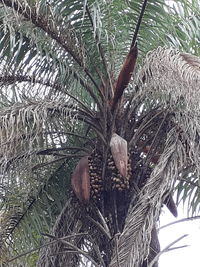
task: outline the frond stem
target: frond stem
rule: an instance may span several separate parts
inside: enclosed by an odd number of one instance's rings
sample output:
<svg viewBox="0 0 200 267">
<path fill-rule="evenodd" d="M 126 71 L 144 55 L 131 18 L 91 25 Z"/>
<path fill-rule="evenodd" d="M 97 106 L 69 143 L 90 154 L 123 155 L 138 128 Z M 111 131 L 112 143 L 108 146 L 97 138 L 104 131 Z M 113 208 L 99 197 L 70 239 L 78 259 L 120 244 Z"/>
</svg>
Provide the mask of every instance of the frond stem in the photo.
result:
<svg viewBox="0 0 200 267">
<path fill-rule="evenodd" d="M 88 216 L 85 218 L 87 218 L 100 229 L 103 234 L 105 234 L 108 239 L 111 240 L 111 236 L 109 232 L 97 221 L 92 218 L 93 217 Z"/>
<path fill-rule="evenodd" d="M 146 159 L 145 158 L 144 164 L 148 165 L 151 159 L 151 155 L 153 150 L 153 148 L 156 144 L 157 142 L 158 144 L 158 136 L 168 115 L 168 111 L 164 116 L 155 135 L 152 142 L 150 146 L 150 148 L 147 154 Z"/>
<path fill-rule="evenodd" d="M 157 114 L 156 112 L 156 114 L 152 116 L 152 113 L 146 115 L 142 117 L 141 121 L 143 121 L 143 122 L 139 127 L 135 133 L 133 135 L 129 143 L 130 146 L 134 145 L 138 142 L 137 141 L 142 134 L 149 126 L 153 121 L 153 120 L 164 112 L 162 109 L 160 112 L 159 110 Z"/>
<path fill-rule="evenodd" d="M 80 158 L 86 156 L 88 156 L 88 152 L 87 154 L 68 154 L 58 159 L 53 160 L 45 163 L 38 164 L 33 167 L 32 166 L 32 171 L 33 171 L 39 168 L 47 166 L 54 163 L 58 162 L 62 160 L 65 160 L 69 158 L 76 158 L 76 157 Z"/>
<path fill-rule="evenodd" d="M 146 7 L 147 3 L 148 0 L 144 0 L 140 14 L 139 19 L 138 17 L 138 22 L 137 22 L 134 34 L 131 45 L 131 48 L 134 46 L 136 41 L 139 30 L 142 20 Z"/>
<path fill-rule="evenodd" d="M 50 148 L 43 150 L 38 151 L 37 154 L 38 155 L 51 155 L 55 152 L 57 151 L 72 150 L 76 150 L 83 151 L 89 153 L 90 151 L 84 147 L 72 147 L 68 146 L 70 147 L 60 147 Z"/>
<path fill-rule="evenodd" d="M 98 48 L 99 50 L 100 55 L 105 69 L 108 77 L 109 83 L 111 89 L 111 93 L 110 97 L 111 99 L 114 93 L 114 90 L 110 75 L 104 54 L 104 52 L 100 42 L 98 33 L 96 32 L 95 36 L 95 40 Z M 92 18 L 89 10 L 88 5 L 86 5 L 86 10 L 91 24 L 94 31 L 94 27 Z M 107 95 L 108 93 L 108 89 L 106 92 L 106 97 L 107 101 L 109 96 Z"/>
<path fill-rule="evenodd" d="M 84 87 L 85 87 L 87 91 L 88 91 L 91 96 L 95 101 L 97 105 L 98 106 L 100 111 L 103 112 L 103 108 L 99 101 L 98 97 L 96 95 L 93 91 L 91 87 L 87 84 L 86 83 L 84 80 L 80 79 L 76 73 L 74 73 L 74 77 L 78 80 L 79 80 L 80 84 Z M 98 92 L 100 90 L 99 88 Z"/>
</svg>

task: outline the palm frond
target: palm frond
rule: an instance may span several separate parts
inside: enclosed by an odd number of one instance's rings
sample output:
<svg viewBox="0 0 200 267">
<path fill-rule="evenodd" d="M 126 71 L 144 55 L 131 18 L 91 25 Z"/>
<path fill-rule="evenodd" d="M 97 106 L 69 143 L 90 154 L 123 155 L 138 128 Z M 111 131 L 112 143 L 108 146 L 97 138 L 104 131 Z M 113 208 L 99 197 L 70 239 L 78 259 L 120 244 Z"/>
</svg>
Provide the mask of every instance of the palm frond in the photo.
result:
<svg viewBox="0 0 200 267">
<path fill-rule="evenodd" d="M 83 66 L 83 59 L 80 50 L 75 50 L 80 48 L 77 42 L 78 41 L 70 25 L 64 25 L 56 23 L 57 18 L 50 6 L 46 6 L 46 10 L 39 7 L 40 3 L 36 4 L 36 6 L 30 6 L 27 2 L 19 1 L 3 0 L 5 1 L 1 1 L 5 10 L 9 13 L 9 8 L 11 8 L 19 21 L 21 16 L 26 20 L 30 21 L 35 26 L 42 29 L 46 33 L 50 35 L 52 39 L 56 40 L 69 54 L 79 65 Z M 63 32 L 65 37 L 63 37 Z"/>
<path fill-rule="evenodd" d="M 102 215 L 96 207 L 88 206 L 90 216 L 85 217 L 85 207 L 78 204 L 79 203 L 74 202 L 73 198 L 70 198 L 66 203 L 66 204 L 62 211 L 58 217 L 51 234 L 46 236 L 54 239 L 59 241 L 59 239 L 66 239 L 67 236 L 71 237 L 68 243 L 61 242 L 55 243 L 49 246 L 47 250 L 43 249 L 41 252 L 41 256 L 38 262 L 38 266 L 50 266 L 55 265 L 58 260 L 62 263 L 71 266 L 77 266 L 80 264 L 87 267 L 87 263 L 90 262 L 91 266 L 105 266 L 102 256 L 98 247 L 98 243 L 104 244 L 104 240 L 109 238 L 109 234 L 106 228 L 101 221 Z M 108 244 L 108 250 L 112 247 Z"/>
<path fill-rule="evenodd" d="M 83 114 L 79 116 L 77 106 L 71 100 L 66 105 L 66 99 L 61 99 L 56 101 L 47 101 L 19 103 L 14 106 L 1 109 L 1 183 L 5 186 L 1 188 L 1 195 L 4 200 L 1 203 L 2 221 L 1 237 L 7 239 L 12 233 L 16 234 L 22 225 L 26 228 L 28 224 L 27 220 L 31 220 L 33 212 L 32 204 L 36 202 L 39 210 L 36 209 L 37 214 L 42 213 L 42 209 L 39 208 L 38 203 L 35 199 L 41 187 L 48 181 L 48 177 L 51 176 L 54 171 L 56 164 L 60 164 L 71 158 L 75 159 L 89 154 L 92 146 L 88 145 L 84 149 L 83 144 L 88 142 L 87 137 L 83 139 L 87 118 L 85 121 Z M 36 215 L 37 221 L 32 225 L 42 224 L 41 219 Z M 77 125 L 77 119 L 85 122 Z M 50 200 L 52 200 L 52 194 L 48 193 Z M 40 193 L 45 197 L 44 190 Z M 79 129 L 79 135 L 75 133 Z M 24 215 L 29 213 L 29 217 Z M 76 146 L 79 142 L 80 146 Z M 70 187 L 67 184 L 66 188 Z"/>
<path fill-rule="evenodd" d="M 97 103 L 99 106 L 99 101 L 96 95 L 96 90 L 92 89 L 89 81 L 93 83 L 98 89 L 98 86 L 89 71 L 83 61 L 85 61 L 85 57 L 82 52 L 83 46 L 80 37 L 80 30 L 75 30 L 72 22 L 68 21 L 64 18 L 61 19 L 60 14 L 53 14 L 49 17 L 48 11 L 38 7 L 32 7 L 27 4 L 22 8 L 21 2 L 15 1 L 15 5 L 12 6 L 12 1 L 8 1 L 3 4 L 6 13 L 2 13 L 2 40 L 2 54 L 5 60 L 5 67 L 3 71 L 3 76 L 20 76 L 22 75 L 31 77 L 32 81 L 50 81 L 54 84 L 56 82 L 64 84 L 68 83 L 68 85 L 75 81 L 81 85 Z M 74 67 L 72 59 L 73 55 L 78 66 Z M 66 93 L 66 85 L 62 92 L 62 93 Z M 6 7 L 11 5 L 14 10 L 8 7 Z M 78 97 L 75 93 L 73 97 Z M 32 17 L 28 16 L 32 13 Z M 59 80 L 55 78 L 59 76 Z M 11 16 L 11 19 L 6 18 Z M 58 31 L 57 31 L 59 27 L 60 34 Z M 17 90 L 15 87 L 13 91 Z M 57 37 L 53 34 L 56 33 Z M 52 42 L 52 37 L 54 41 Z"/>
<path fill-rule="evenodd" d="M 53 123 L 53 117 L 56 116 L 64 116 L 69 123 L 69 128 L 73 126 L 73 122 L 75 119 L 76 113 L 76 107 L 72 104 L 66 104 L 63 100 L 55 102 L 56 101 L 46 102 L 42 101 L 38 103 L 27 103 L 26 105 L 20 104 L 15 106 L 11 108 L 7 108 L 1 111 L 1 164 L 5 163 L 11 159 L 24 154 L 28 154 L 31 150 L 33 152 L 36 147 L 44 148 L 42 143 L 49 142 L 49 140 L 45 140 L 41 135 L 45 130 L 45 128 L 48 129 L 48 126 L 45 127 L 45 122 L 47 119 L 47 117 L 52 118 L 50 124 L 55 126 L 56 128 L 55 121 Z M 54 140 L 50 141 L 55 145 Z"/>
<path fill-rule="evenodd" d="M 2 257 L 2 262 L 9 262 L 11 258 L 16 257 L 17 254 L 35 247 L 39 246 L 42 238 L 41 233 L 44 232 L 49 232 L 55 221 L 55 217 L 59 214 L 62 209 L 63 205 L 68 197 L 69 192 L 68 190 L 70 181 L 69 176 L 69 166 L 70 160 L 68 160 L 63 163 L 54 164 L 53 170 L 51 173 L 46 171 L 45 175 L 50 178 L 40 182 L 36 191 L 30 190 L 27 195 L 28 196 L 22 195 L 22 191 L 17 197 L 16 192 L 12 192 L 12 201 L 7 195 L 1 210 L 2 217 L 0 234 L 1 236 L 1 244 L 5 246 L 6 258 Z M 29 257 L 24 259 L 24 262 L 29 262 Z M 17 260 L 13 263 L 16 267 Z M 16 199 L 13 198 L 15 194 Z"/>
<path fill-rule="evenodd" d="M 138 77 L 135 82 L 141 90 L 137 93 L 142 97 L 148 98 L 139 108 L 139 114 L 142 118 L 141 128 L 136 129 L 133 139 L 136 136 L 135 145 L 140 145 L 137 141 L 137 135 L 142 136 L 142 131 L 147 135 L 152 121 L 155 128 L 155 122 L 152 116 L 146 121 L 144 116 L 141 116 L 140 113 L 148 114 L 149 110 L 154 105 L 165 109 L 164 114 L 171 114 L 169 118 L 167 115 L 163 118 L 170 121 L 170 131 L 168 131 L 164 145 L 163 151 L 152 172 L 151 176 L 139 194 L 138 198 L 133 198 L 133 202 L 130 206 L 124 229 L 119 237 L 118 246 L 118 253 L 114 251 L 114 256 L 111 262 L 111 266 L 116 266 L 117 264 L 131 266 L 140 266 L 144 259 L 148 259 L 150 242 L 153 228 L 159 215 L 160 205 L 164 194 L 169 188 L 174 186 L 175 181 L 184 174 L 184 170 L 187 169 L 188 180 L 192 179 L 194 173 L 199 177 L 199 128 L 198 117 L 199 119 L 199 105 L 198 101 L 199 97 L 199 58 L 191 55 L 179 52 L 173 49 L 159 48 L 147 55 L 143 67 L 138 73 Z M 183 199 L 187 198 L 190 207 L 197 209 L 199 196 L 199 190 L 193 190 L 187 186 L 183 187 L 183 182 L 181 187 L 179 187 L 179 196 L 184 195 Z M 157 133 L 151 141 L 151 148 L 154 150 L 159 141 L 159 130 L 162 126 L 162 122 L 157 130 Z M 147 155 L 147 163 L 149 155 Z"/>
<path fill-rule="evenodd" d="M 142 83 L 142 95 L 146 92 L 146 96 L 151 98 L 155 102 L 169 108 L 171 113 L 173 116 L 172 124 L 175 125 L 177 137 L 185 148 L 185 152 L 187 156 L 187 160 L 185 163 L 185 167 L 179 175 L 180 180 L 178 190 L 178 198 L 183 198 L 185 201 L 188 196 L 190 198 L 189 203 L 190 207 L 194 206 L 198 212 L 199 189 L 192 190 L 186 182 L 181 181 L 181 178 L 188 179 L 188 181 L 195 181 L 198 185 L 199 175 L 199 136 L 200 132 L 199 117 L 199 97 L 200 89 L 199 85 L 200 77 L 200 61 L 198 57 L 185 53 L 180 52 L 176 50 L 164 48 L 158 48 L 158 49 L 149 54 L 144 62 L 144 66 L 139 73 L 139 81 L 143 79 Z"/>
</svg>

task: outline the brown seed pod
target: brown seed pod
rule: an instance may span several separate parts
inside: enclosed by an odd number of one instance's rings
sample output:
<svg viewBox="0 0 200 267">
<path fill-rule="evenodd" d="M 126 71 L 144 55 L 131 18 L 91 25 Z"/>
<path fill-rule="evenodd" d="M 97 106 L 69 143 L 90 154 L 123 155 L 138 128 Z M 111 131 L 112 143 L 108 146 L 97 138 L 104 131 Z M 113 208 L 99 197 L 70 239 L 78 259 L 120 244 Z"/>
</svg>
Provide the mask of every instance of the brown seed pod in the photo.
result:
<svg viewBox="0 0 200 267">
<path fill-rule="evenodd" d="M 172 214 L 175 216 L 173 217 L 177 217 L 178 215 L 177 207 L 172 197 L 172 195 L 170 192 L 164 200 L 164 203 Z"/>
<path fill-rule="evenodd" d="M 127 175 L 128 154 L 127 147 L 127 141 L 115 133 L 112 136 L 110 143 L 111 151 L 115 164 L 120 174 L 124 177 L 128 176 Z"/>
<path fill-rule="evenodd" d="M 90 197 L 90 178 L 89 174 L 88 157 L 83 157 L 78 163 L 72 175 L 71 180 L 72 187 L 75 194 L 78 199 L 82 202 L 88 202 Z"/>
</svg>

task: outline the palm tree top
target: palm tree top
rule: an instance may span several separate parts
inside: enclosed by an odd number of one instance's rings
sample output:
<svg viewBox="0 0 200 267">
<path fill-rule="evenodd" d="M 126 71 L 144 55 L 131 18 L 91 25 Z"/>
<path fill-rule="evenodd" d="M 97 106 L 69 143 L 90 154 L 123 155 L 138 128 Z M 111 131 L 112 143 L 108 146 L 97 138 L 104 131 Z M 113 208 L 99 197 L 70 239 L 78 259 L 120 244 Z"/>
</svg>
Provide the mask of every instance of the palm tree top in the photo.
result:
<svg viewBox="0 0 200 267">
<path fill-rule="evenodd" d="M 200 67 L 199 52 L 199 5 L 198 1 L 170 1 L 125 1 L 73 1 L 43 1 L 1 0 L 0 5 L 0 176 L 2 186 L 0 186 L 2 226 L 0 232 L 5 249 L 10 248 L 12 253 L 12 245 L 4 243 L 13 240 L 13 248 L 18 250 L 27 247 L 27 238 L 20 238 L 20 233 L 32 222 L 27 232 L 33 245 L 38 244 L 41 231 L 51 228 L 69 195 L 71 174 L 81 158 L 90 160 L 91 155 L 101 155 L 102 169 L 102 177 L 106 176 L 108 158 L 117 153 L 111 152 L 110 143 L 115 133 L 128 143 L 123 145 L 134 158 L 137 152 L 145 168 L 151 168 L 151 178 L 140 188 L 136 206 L 130 210 L 119 241 L 120 261 L 124 265 L 127 259 L 131 260 L 128 251 L 137 251 L 142 232 L 135 220 L 141 223 L 146 222 L 143 230 L 151 233 L 153 224 L 159 215 L 161 200 L 165 192 L 175 188 L 175 180 L 178 180 L 178 198 L 190 197 L 190 206 L 192 214 L 199 209 L 198 179 L 199 169 L 199 79 Z M 120 175 L 128 174 L 128 169 L 119 167 L 119 160 L 112 156 Z M 135 244 L 130 243 L 129 236 L 131 231 L 136 241 Z M 110 266 L 115 266 L 118 255 L 114 255 Z M 144 247 L 138 255 L 145 254 L 148 247 Z M 195 186 L 193 191 L 190 186 L 191 179 Z M 77 173 L 83 168 L 79 165 Z M 124 241 L 128 246 L 123 248 Z"/>
</svg>

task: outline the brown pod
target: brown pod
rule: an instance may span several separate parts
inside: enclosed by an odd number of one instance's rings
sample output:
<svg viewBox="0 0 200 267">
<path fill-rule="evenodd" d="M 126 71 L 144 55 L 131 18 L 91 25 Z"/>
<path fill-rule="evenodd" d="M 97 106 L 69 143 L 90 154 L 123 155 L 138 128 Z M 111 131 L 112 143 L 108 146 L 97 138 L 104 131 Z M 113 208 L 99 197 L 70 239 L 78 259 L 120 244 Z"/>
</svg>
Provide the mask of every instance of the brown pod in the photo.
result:
<svg viewBox="0 0 200 267">
<path fill-rule="evenodd" d="M 170 192 L 164 200 L 164 203 L 172 214 L 175 216 L 173 217 L 177 217 L 178 215 L 177 207 L 172 197 L 172 195 Z"/>
<path fill-rule="evenodd" d="M 120 174 L 124 177 L 128 176 L 127 175 L 128 156 L 127 147 L 127 141 L 115 133 L 112 136 L 110 143 L 111 151 L 115 164 Z"/>
<path fill-rule="evenodd" d="M 71 180 L 72 187 L 75 194 L 78 199 L 82 202 L 88 202 L 90 197 L 90 179 L 89 172 L 88 157 L 85 157 L 81 158 L 76 167 L 72 175 Z"/>
</svg>

